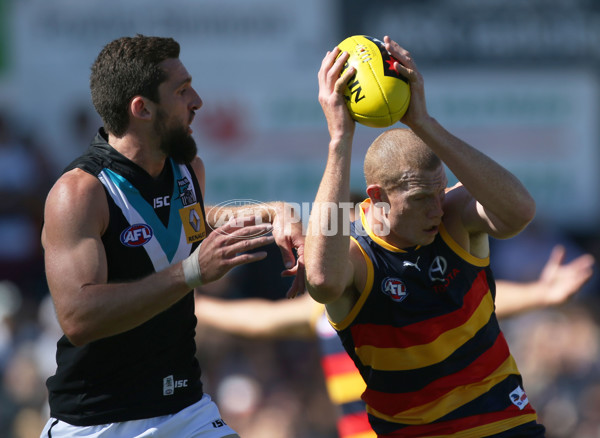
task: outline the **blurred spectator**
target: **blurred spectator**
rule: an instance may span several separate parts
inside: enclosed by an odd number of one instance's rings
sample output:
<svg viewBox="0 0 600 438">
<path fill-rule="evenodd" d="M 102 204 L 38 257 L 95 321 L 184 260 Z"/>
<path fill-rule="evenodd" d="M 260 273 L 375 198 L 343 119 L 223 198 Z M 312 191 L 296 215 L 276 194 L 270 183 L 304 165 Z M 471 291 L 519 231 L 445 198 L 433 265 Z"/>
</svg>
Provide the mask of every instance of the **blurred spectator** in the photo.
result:
<svg viewBox="0 0 600 438">
<path fill-rule="evenodd" d="M 22 136 L 9 115 L 0 111 L 0 200 L 0 243 L 0 279 L 12 281 L 17 285 L 26 299 L 38 299 L 45 293 L 41 247 L 39 238 L 43 215 L 43 206 L 53 172 L 44 151 L 32 136 Z"/>
<path fill-rule="evenodd" d="M 16 317 L 22 303 L 20 291 L 15 284 L 8 280 L 0 281 L 0 374 L 1 376 L 10 358 L 14 352 L 14 344 L 16 340 L 16 328 L 17 324 Z"/>
<path fill-rule="evenodd" d="M 43 204 L 54 172 L 48 160 L 47 152 L 32 134 L 16 123 L 17 116 L 5 110 L 0 110 L 0 210 L 0 421 L 0 438 L 26 438 L 39 436 L 41 420 L 44 415 L 46 392 L 44 384 L 44 374 L 40 372 L 38 358 L 34 355 L 33 343 L 39 334 L 37 311 L 38 304 L 47 293 L 43 265 L 43 257 L 39 238 L 43 216 Z"/>
<path fill-rule="evenodd" d="M 583 438 L 600 436 L 600 330 L 597 321 L 593 319 L 593 314 L 598 314 L 598 307 L 594 301 L 589 300 L 585 303 L 574 302 L 562 307 L 537 311 L 505 322 L 504 330 L 515 359 L 519 361 L 521 374 L 527 382 L 527 392 L 531 401 L 536 405 L 540 419 L 547 427 L 547 438 Z"/>
<path fill-rule="evenodd" d="M 69 108 L 66 114 L 66 125 L 70 133 L 66 136 L 73 149 L 73 154 L 78 155 L 87 148 L 91 141 L 97 133 L 98 127 L 103 125 L 101 119 L 96 112 L 91 109 L 90 102 L 79 102 Z M 69 163 L 64 163 L 65 166 Z"/>
</svg>

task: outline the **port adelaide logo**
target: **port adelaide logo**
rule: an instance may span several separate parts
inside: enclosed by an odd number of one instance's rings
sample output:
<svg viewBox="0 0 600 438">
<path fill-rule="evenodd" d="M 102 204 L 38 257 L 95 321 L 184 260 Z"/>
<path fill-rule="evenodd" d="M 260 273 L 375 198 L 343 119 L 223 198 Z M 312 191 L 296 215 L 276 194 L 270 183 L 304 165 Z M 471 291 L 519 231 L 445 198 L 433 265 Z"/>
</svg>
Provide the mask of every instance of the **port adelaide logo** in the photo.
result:
<svg viewBox="0 0 600 438">
<path fill-rule="evenodd" d="M 123 231 L 120 236 L 120 240 L 122 244 L 131 247 L 137 247 L 142 246 L 150 241 L 153 235 L 152 229 L 149 225 L 141 223 L 137 223 L 130 226 Z"/>
<path fill-rule="evenodd" d="M 402 302 L 408 295 L 407 289 L 405 284 L 398 278 L 387 277 L 382 281 L 381 288 L 382 292 L 389 296 L 394 302 Z"/>
</svg>

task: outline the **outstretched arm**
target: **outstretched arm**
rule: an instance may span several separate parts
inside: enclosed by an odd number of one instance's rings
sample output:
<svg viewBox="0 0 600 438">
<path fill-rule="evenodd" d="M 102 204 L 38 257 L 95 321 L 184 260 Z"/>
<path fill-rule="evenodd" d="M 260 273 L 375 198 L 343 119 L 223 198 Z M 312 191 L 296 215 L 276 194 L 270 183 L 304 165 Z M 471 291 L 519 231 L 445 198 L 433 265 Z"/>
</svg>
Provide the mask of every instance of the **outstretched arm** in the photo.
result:
<svg viewBox="0 0 600 438">
<path fill-rule="evenodd" d="M 591 254 L 584 254 L 567 263 L 563 263 L 565 254 L 565 248 L 557 244 L 553 249 L 547 262 L 536 281 L 526 283 L 503 280 L 496 280 L 496 314 L 500 317 L 507 317 L 527 311 L 563 303 L 579 290 L 592 277 L 595 260 Z"/>
<path fill-rule="evenodd" d="M 198 320 L 198 324 L 214 328 L 230 334 L 253 338 L 305 338 L 313 336 L 312 317 L 315 312 L 317 304 L 307 295 L 292 300 L 284 299 L 274 301 L 260 298 L 254 298 L 227 300 L 208 296 L 197 293 L 195 298 L 196 316 Z"/>
</svg>

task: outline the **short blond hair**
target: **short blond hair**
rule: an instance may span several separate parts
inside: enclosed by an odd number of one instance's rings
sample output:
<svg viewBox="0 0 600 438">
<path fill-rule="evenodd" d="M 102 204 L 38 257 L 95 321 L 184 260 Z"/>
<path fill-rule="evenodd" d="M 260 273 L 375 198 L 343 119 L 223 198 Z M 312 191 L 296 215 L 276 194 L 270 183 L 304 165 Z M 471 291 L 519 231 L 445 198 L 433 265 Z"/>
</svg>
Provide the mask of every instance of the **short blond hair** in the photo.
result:
<svg viewBox="0 0 600 438">
<path fill-rule="evenodd" d="M 364 174 L 367 186 L 377 184 L 386 189 L 394 188 L 402 184 L 402 176 L 408 171 L 431 171 L 437 169 L 442 163 L 429 147 L 415 134 L 409 129 L 396 128 L 385 131 L 375 139 L 367 151 L 364 162 Z"/>
</svg>

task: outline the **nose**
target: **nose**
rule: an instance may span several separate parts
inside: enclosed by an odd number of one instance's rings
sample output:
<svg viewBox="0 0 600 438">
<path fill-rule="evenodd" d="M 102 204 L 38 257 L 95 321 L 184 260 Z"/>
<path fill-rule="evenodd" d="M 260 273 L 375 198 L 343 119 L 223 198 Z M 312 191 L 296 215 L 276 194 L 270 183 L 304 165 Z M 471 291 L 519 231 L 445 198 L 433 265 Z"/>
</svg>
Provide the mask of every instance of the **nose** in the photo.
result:
<svg viewBox="0 0 600 438">
<path fill-rule="evenodd" d="M 201 108 L 203 104 L 203 101 L 195 90 L 196 89 L 193 89 L 194 97 L 192 100 L 191 107 L 192 110 L 195 111 Z"/>
<path fill-rule="evenodd" d="M 432 218 L 438 218 L 443 216 L 443 202 L 441 199 L 435 198 L 431 203 L 429 211 L 429 216 Z"/>
</svg>

